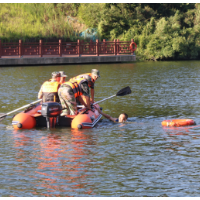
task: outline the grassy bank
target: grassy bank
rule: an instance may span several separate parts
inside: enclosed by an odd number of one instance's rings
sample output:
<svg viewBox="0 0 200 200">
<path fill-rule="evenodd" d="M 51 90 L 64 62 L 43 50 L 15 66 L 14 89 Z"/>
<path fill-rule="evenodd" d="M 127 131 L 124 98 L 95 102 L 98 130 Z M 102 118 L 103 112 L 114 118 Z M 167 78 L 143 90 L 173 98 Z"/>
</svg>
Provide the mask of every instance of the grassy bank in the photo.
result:
<svg viewBox="0 0 200 200">
<path fill-rule="evenodd" d="M 34 3 L 29 4 L 25 3 L 26 4 L 13 3 L 11 4 L 1 4 L 0 9 L 1 16 L 0 17 L 0 37 L 2 41 L 15 41 L 21 39 L 24 41 L 37 41 L 42 38 L 50 39 L 55 38 L 62 38 L 65 40 L 73 40 L 77 38 L 77 34 L 69 23 L 66 17 L 66 10 L 71 7 L 67 4 L 32 4 Z"/>
</svg>

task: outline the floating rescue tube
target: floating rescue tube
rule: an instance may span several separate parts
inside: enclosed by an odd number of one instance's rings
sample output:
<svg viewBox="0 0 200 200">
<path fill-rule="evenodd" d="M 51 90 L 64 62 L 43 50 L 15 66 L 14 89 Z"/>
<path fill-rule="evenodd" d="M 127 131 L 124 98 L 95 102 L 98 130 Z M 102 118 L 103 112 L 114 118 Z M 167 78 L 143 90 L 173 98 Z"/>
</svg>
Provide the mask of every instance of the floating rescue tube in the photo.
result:
<svg viewBox="0 0 200 200">
<path fill-rule="evenodd" d="M 35 127 L 36 126 L 36 122 L 35 118 L 30 115 L 26 113 L 20 113 L 16 115 L 13 119 L 12 124 L 15 130 L 16 129 L 31 129 Z"/>
<path fill-rule="evenodd" d="M 185 126 L 192 125 L 196 125 L 196 122 L 194 120 L 190 119 L 174 119 L 170 120 L 165 120 L 161 122 L 162 126 L 167 126 L 171 127 L 175 126 L 173 127 Z"/>
<path fill-rule="evenodd" d="M 134 52 L 137 48 L 137 46 L 135 42 L 131 42 L 130 45 L 130 50 Z M 133 44 L 134 46 L 136 48 L 133 48 Z"/>
</svg>

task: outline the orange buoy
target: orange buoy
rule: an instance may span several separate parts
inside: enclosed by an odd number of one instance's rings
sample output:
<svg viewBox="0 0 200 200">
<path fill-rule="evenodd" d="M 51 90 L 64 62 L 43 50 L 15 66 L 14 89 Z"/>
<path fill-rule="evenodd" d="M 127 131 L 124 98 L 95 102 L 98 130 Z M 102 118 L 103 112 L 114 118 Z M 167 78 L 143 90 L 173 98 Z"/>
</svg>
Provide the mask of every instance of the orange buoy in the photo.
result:
<svg viewBox="0 0 200 200">
<path fill-rule="evenodd" d="M 162 123 L 162 126 L 174 127 L 173 126 L 177 127 L 181 126 L 196 125 L 196 122 L 194 120 L 190 119 L 173 119 L 171 120 L 166 120 L 162 121 L 161 125 Z"/>
<path fill-rule="evenodd" d="M 137 46 L 135 42 L 131 42 L 130 45 L 130 50 L 134 52 L 137 48 Z M 135 47 L 136 48 L 133 48 L 133 44 Z"/>
<path fill-rule="evenodd" d="M 20 113 L 16 115 L 13 119 L 12 124 L 15 130 L 16 129 L 31 129 L 35 127 L 36 125 L 36 121 L 34 117 L 26 113 Z"/>
</svg>

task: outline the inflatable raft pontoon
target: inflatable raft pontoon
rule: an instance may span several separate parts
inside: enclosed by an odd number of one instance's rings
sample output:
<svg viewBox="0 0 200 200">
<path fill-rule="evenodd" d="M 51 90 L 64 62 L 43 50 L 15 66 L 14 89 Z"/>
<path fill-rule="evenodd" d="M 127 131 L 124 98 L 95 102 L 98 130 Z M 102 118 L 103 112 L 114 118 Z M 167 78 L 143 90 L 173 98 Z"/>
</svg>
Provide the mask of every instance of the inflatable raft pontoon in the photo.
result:
<svg viewBox="0 0 200 200">
<path fill-rule="evenodd" d="M 31 106 L 24 111 L 17 114 L 13 117 L 12 124 L 15 130 L 16 129 L 30 129 L 38 127 L 45 127 L 49 128 L 58 127 L 70 127 L 76 129 L 86 129 L 94 127 L 100 119 L 102 115 L 101 115 L 95 107 L 91 110 L 87 110 L 86 108 L 81 109 L 77 115 L 72 115 L 60 116 L 61 112 L 62 112 L 62 108 L 60 104 L 55 102 L 48 102 L 40 104 L 40 103 Z M 94 105 L 99 108 L 100 108 L 98 104 Z"/>
</svg>

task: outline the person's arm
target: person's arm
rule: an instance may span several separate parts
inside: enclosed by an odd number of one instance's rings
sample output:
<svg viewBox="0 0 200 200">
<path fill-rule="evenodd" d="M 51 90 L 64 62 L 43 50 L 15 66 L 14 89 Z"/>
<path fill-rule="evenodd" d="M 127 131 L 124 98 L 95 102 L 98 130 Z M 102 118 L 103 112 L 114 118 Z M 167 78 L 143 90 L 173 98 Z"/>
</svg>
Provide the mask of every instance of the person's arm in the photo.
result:
<svg viewBox="0 0 200 200">
<path fill-rule="evenodd" d="M 91 78 L 89 75 L 87 81 L 88 79 L 88 86 L 91 90 L 91 102 L 94 103 L 94 84 L 91 80 Z"/>
<path fill-rule="evenodd" d="M 79 99 L 80 103 L 87 107 L 89 109 L 91 109 L 90 100 L 89 91 L 88 82 L 86 81 L 82 83 L 81 86 L 83 95 L 81 95 Z"/>
<path fill-rule="evenodd" d="M 42 99 L 43 96 L 42 91 L 42 85 L 38 93 L 38 99 Z"/>
<path fill-rule="evenodd" d="M 103 113 L 100 109 L 96 107 L 96 108 L 100 114 L 101 114 L 108 119 L 114 122 L 116 122 L 116 118 L 112 118 L 110 115 Z"/>
<path fill-rule="evenodd" d="M 91 88 L 91 100 L 93 104 L 94 102 L 94 88 Z"/>
<path fill-rule="evenodd" d="M 90 102 L 90 97 L 88 96 L 81 95 L 83 96 L 79 96 L 78 99 L 82 105 L 84 105 L 86 108 L 91 109 Z"/>
</svg>

